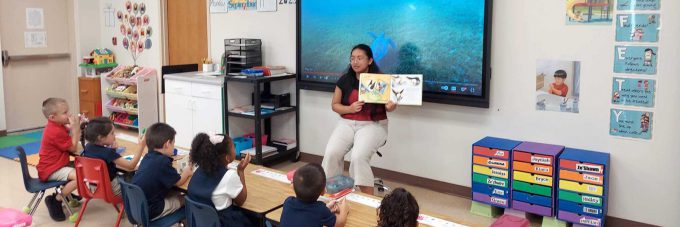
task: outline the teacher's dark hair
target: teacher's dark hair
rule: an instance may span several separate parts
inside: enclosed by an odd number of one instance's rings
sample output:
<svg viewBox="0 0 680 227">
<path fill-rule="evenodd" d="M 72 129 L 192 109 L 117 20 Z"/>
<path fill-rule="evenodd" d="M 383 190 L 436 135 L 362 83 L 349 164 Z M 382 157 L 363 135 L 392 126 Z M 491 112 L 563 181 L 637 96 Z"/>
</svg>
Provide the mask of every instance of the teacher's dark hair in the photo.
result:
<svg viewBox="0 0 680 227">
<path fill-rule="evenodd" d="M 347 106 L 353 104 L 349 102 L 349 97 L 353 89 L 359 89 L 359 81 L 356 73 L 352 68 L 351 63 L 350 63 L 342 77 L 338 81 L 336 85 L 341 89 L 342 93 L 341 104 L 342 104 Z M 355 50 L 359 49 L 363 51 L 369 59 L 373 60 L 373 53 L 369 45 L 363 44 L 358 44 L 352 48 L 350 54 Z M 370 110 L 370 115 L 372 120 L 376 118 L 378 112 L 378 108 L 384 108 L 384 105 L 376 104 L 368 104 L 368 103 L 363 106 Z M 368 67 L 368 73 L 382 73 L 380 69 L 374 60 Z"/>
</svg>

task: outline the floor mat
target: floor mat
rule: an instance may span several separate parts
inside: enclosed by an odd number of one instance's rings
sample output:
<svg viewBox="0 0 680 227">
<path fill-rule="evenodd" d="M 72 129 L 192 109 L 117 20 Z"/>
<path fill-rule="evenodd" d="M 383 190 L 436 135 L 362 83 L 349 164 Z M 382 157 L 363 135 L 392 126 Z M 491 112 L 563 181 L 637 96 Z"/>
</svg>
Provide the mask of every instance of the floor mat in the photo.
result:
<svg viewBox="0 0 680 227">
<path fill-rule="evenodd" d="M 0 148 L 13 147 L 24 144 L 39 141 L 42 139 L 40 138 L 34 138 L 28 137 L 21 135 L 10 135 L 12 136 L 8 136 L 0 137 Z"/>
<path fill-rule="evenodd" d="M 39 152 L 40 146 L 40 141 L 36 141 L 38 142 L 33 142 L 19 145 L 24 148 L 25 151 L 27 156 L 31 155 L 36 154 Z M 0 156 L 10 159 L 14 159 L 18 157 L 17 151 L 16 150 L 16 146 L 9 146 L 11 147 L 0 148 Z"/>
<path fill-rule="evenodd" d="M 38 131 L 24 134 L 22 136 L 35 139 L 40 140 L 41 140 L 43 135 L 43 131 L 42 130 Z"/>
</svg>

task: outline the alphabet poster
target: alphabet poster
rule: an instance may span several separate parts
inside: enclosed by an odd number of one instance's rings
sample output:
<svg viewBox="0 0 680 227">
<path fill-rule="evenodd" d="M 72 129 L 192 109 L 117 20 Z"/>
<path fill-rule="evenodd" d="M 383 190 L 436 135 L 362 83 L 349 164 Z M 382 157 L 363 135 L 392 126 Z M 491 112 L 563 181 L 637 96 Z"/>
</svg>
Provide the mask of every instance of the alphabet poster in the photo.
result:
<svg viewBox="0 0 680 227">
<path fill-rule="evenodd" d="M 617 10 L 621 11 L 628 10 L 659 10 L 660 8 L 660 0 L 618 0 L 617 3 Z"/>
<path fill-rule="evenodd" d="M 616 42 L 657 42 L 658 40 L 660 18 L 660 14 L 617 14 L 616 33 Z"/>
<path fill-rule="evenodd" d="M 611 109 L 610 122 L 610 135 L 623 137 L 644 139 L 649 140 L 652 136 L 653 113 L 645 111 L 626 110 L 616 109 Z"/>
<path fill-rule="evenodd" d="M 650 46 L 622 46 L 616 45 L 615 50 L 614 73 L 635 74 L 643 74 L 652 75 L 656 74 L 657 68 L 657 61 L 658 47 Z"/>
<path fill-rule="evenodd" d="M 612 94 L 612 104 L 620 105 L 644 107 L 654 107 L 655 89 L 655 80 L 651 79 L 627 78 L 620 78 L 616 77 L 613 79 Z"/>
</svg>

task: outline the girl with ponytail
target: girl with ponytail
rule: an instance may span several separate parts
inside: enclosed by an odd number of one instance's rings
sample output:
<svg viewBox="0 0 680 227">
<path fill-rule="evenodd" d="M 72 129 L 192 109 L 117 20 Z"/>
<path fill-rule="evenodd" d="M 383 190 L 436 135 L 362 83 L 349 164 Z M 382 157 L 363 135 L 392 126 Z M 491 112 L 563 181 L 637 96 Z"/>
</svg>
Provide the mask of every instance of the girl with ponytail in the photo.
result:
<svg viewBox="0 0 680 227">
<path fill-rule="evenodd" d="M 250 154 L 242 158 L 236 170 L 228 169 L 227 165 L 236 159 L 234 145 L 232 139 L 226 135 L 199 133 L 194 138 L 191 145 L 190 157 L 190 161 L 198 165 L 198 167 L 192 177 L 188 186 L 187 195 L 191 200 L 214 207 L 217 211 L 222 226 L 252 226 L 251 221 L 243 212 L 240 207 L 243 205 L 247 197 L 247 190 L 244 171 L 251 159 Z"/>
</svg>

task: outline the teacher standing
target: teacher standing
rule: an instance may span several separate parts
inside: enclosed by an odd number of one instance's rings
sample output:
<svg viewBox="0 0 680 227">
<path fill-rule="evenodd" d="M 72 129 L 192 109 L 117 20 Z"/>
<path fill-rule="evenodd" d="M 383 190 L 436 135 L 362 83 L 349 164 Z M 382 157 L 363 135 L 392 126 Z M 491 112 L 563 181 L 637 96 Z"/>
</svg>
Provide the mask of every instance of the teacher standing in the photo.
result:
<svg viewBox="0 0 680 227">
<path fill-rule="evenodd" d="M 332 102 L 332 110 L 342 117 L 332 133 L 326 148 L 322 165 L 328 178 L 343 174 L 344 157 L 351 148 L 350 168 L 349 169 L 350 175 L 363 193 L 373 194 L 374 176 L 370 164 L 371 158 L 378 148 L 386 142 L 388 127 L 387 113 L 395 110 L 397 105 L 391 101 L 386 104 L 369 104 L 358 100 L 359 79 L 360 73 L 381 73 L 373 58 L 373 53 L 370 47 L 364 44 L 360 44 L 352 48 L 349 66 L 347 72 L 337 81 Z"/>
</svg>

